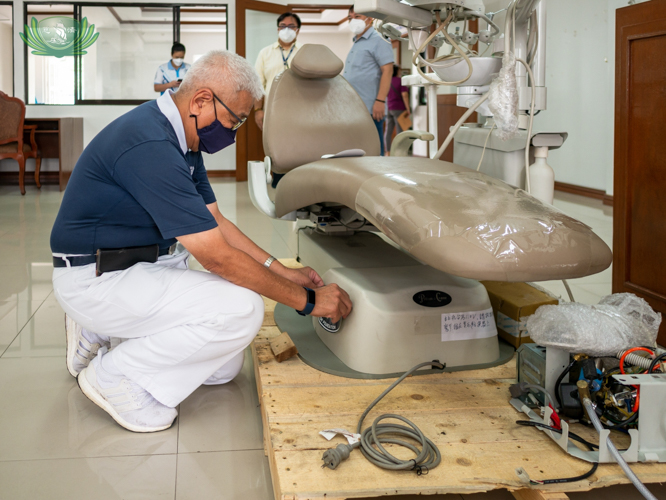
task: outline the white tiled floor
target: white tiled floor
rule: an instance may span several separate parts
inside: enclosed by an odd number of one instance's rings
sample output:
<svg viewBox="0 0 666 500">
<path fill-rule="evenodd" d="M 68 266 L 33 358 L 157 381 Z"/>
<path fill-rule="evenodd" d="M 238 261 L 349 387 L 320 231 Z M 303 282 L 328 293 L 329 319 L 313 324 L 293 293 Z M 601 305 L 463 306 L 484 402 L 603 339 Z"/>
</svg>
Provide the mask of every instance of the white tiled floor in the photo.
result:
<svg viewBox="0 0 666 500">
<path fill-rule="evenodd" d="M 63 314 L 52 294 L 49 236 L 62 196 L 54 186 L 44 186 L 40 192 L 31 186 L 23 198 L 16 187 L 1 186 L 0 193 L 0 499 L 233 499 L 266 500 L 272 498 L 269 468 L 262 450 L 262 429 L 251 359 L 247 361 L 239 378 L 224 387 L 201 387 L 180 406 L 180 415 L 174 427 L 161 433 L 142 435 L 125 431 L 83 396 L 64 366 L 65 345 Z M 222 212 L 258 243 L 277 257 L 290 257 L 288 232 L 257 212 L 249 201 L 246 183 L 215 182 L 214 186 Z M 568 213 L 592 226 L 610 245 L 612 234 L 612 211 L 599 202 L 558 193 L 556 204 Z M 570 282 L 577 301 L 593 303 L 611 290 L 611 272 L 607 271 L 598 275 Z M 464 497 L 469 500 L 497 500 L 513 498 L 505 491 Z M 615 491 L 625 500 L 639 498 L 631 487 Z M 608 496 L 603 492 L 574 495 L 570 497 L 589 500 Z M 555 293 L 565 296 L 564 288 L 557 282 L 545 284 Z M 461 500 L 460 494 L 430 498 Z"/>
</svg>

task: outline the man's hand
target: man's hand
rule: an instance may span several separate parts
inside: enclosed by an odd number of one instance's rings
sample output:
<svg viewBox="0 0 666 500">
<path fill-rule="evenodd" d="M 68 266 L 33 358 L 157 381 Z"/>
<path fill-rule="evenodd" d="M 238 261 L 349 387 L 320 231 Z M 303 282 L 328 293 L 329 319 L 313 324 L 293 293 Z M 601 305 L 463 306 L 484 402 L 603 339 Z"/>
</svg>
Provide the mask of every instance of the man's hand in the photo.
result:
<svg viewBox="0 0 666 500">
<path fill-rule="evenodd" d="M 324 286 L 324 283 L 322 279 L 315 270 L 309 267 L 303 267 L 305 268 L 291 269 L 287 268 L 282 276 L 301 286 L 313 289 Z"/>
<path fill-rule="evenodd" d="M 378 101 L 375 101 L 373 105 L 372 114 L 372 116 L 375 121 L 379 121 L 383 119 L 385 115 L 385 103 L 382 103 Z"/>
<path fill-rule="evenodd" d="M 347 318 L 352 309 L 352 303 L 347 293 L 336 284 L 331 284 L 322 287 L 315 290 L 316 297 L 314 309 L 310 315 L 317 317 L 325 317 L 330 318 L 332 322 L 336 323 L 342 318 Z"/>
<path fill-rule="evenodd" d="M 171 82 L 170 81 L 169 86 L 171 88 L 175 88 L 180 86 L 181 82 L 177 80 L 175 80 Z"/>
<path fill-rule="evenodd" d="M 259 128 L 259 129 L 263 131 L 264 111 L 262 110 L 259 110 L 255 111 L 255 121 Z"/>
</svg>

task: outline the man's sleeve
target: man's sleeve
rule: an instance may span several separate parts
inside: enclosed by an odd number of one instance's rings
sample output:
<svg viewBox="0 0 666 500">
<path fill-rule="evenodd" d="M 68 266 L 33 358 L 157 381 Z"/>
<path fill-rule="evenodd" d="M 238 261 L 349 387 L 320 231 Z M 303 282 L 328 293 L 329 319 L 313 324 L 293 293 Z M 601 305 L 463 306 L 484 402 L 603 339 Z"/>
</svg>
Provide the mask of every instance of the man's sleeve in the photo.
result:
<svg viewBox="0 0 666 500">
<path fill-rule="evenodd" d="M 392 45 L 382 39 L 377 42 L 377 48 L 374 54 L 375 59 L 377 63 L 380 67 L 385 65 L 394 63 L 394 55 Z"/>
<path fill-rule="evenodd" d="M 164 239 L 206 231 L 218 227 L 216 222 L 196 188 L 190 168 L 177 147 L 169 141 L 152 141 L 138 145 L 122 154 L 114 165 L 113 178 L 150 214 Z"/>
<path fill-rule="evenodd" d="M 262 86 L 265 91 L 266 87 L 266 79 L 264 71 L 264 57 L 265 49 L 262 49 L 259 54 L 256 61 L 255 65 L 255 69 L 259 76 Z"/>
<path fill-rule="evenodd" d="M 197 192 L 200 194 L 203 200 L 206 205 L 216 202 L 216 197 L 209 182 L 206 169 L 203 160 L 202 153 L 196 153 L 197 159 L 195 166 L 195 169 L 192 176 L 194 181 Z"/>
<path fill-rule="evenodd" d="M 154 80 L 154 84 L 160 84 L 164 83 L 163 80 L 163 72 L 161 68 L 159 66 L 156 72 Z"/>
</svg>

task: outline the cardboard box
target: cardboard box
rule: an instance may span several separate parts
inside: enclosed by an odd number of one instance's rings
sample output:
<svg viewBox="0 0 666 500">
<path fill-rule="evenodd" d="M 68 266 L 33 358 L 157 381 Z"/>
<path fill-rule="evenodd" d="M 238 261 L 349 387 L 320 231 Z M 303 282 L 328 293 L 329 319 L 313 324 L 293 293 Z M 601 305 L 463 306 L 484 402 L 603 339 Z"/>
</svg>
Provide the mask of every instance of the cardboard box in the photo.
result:
<svg viewBox="0 0 666 500">
<path fill-rule="evenodd" d="M 558 305 L 558 300 L 526 283 L 515 283 L 486 281 L 482 283 L 487 290 L 494 313 L 499 336 L 517 348 L 522 344 L 532 342 L 524 323 L 521 318 L 531 315 L 542 305 Z"/>
</svg>

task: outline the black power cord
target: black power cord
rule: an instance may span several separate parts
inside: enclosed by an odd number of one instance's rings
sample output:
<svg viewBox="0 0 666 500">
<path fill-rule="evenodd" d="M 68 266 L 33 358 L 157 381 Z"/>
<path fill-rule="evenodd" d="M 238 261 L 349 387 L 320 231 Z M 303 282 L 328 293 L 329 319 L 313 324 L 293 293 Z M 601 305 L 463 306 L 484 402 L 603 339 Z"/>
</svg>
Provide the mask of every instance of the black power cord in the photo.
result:
<svg viewBox="0 0 666 500">
<path fill-rule="evenodd" d="M 570 363 L 559 376 L 556 381 L 554 388 L 555 396 L 557 400 L 558 404 L 561 409 L 562 403 L 560 393 L 560 385 L 565 376 L 567 375 L 577 361 L 578 360 L 574 359 Z"/>
<path fill-rule="evenodd" d="M 609 425 L 602 422 L 605 428 L 612 430 L 622 430 L 626 427 L 632 424 L 637 420 L 638 416 L 638 411 L 637 411 L 626 419 L 622 421 L 619 421 L 613 417 L 611 417 L 606 411 L 601 415 L 608 420 L 614 422 L 614 425 Z"/>
<path fill-rule="evenodd" d="M 666 353 L 663 353 L 655 358 L 650 365 L 647 373 L 653 373 L 654 369 L 660 364 L 660 362 L 666 359 Z"/>
<path fill-rule="evenodd" d="M 534 484 L 547 484 L 568 483 L 580 481 L 588 478 L 594 474 L 598 467 L 598 463 L 593 463 L 592 468 L 587 472 L 581 475 L 572 477 L 541 480 L 534 480 L 530 479 L 530 482 Z M 517 420 L 516 424 L 524 426 L 530 426 L 542 428 L 561 434 L 562 430 L 541 423 L 528 420 Z M 590 442 L 572 432 L 568 433 L 569 438 L 587 446 L 591 451 L 599 446 Z"/>
</svg>

